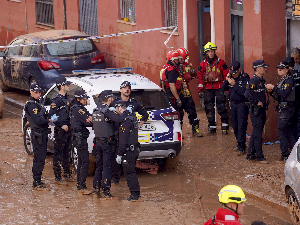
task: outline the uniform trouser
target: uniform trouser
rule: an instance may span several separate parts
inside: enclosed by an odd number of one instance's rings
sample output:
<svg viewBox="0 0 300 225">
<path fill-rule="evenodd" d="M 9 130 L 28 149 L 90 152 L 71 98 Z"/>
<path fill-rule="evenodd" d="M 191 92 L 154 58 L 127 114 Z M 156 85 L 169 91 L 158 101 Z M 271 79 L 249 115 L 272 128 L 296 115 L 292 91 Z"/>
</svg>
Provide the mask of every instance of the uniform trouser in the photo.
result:
<svg viewBox="0 0 300 225">
<path fill-rule="evenodd" d="M 231 120 L 232 128 L 234 129 L 234 133 L 238 144 L 241 146 L 245 146 L 246 138 L 247 123 L 248 117 L 248 107 L 244 104 L 246 103 L 238 103 L 238 104 L 231 102 L 230 105 Z"/>
<path fill-rule="evenodd" d="M 71 131 L 66 132 L 62 129 L 59 129 L 55 128 L 54 133 L 55 140 L 54 143 L 53 167 L 53 168 L 56 179 L 61 177 L 61 166 L 63 167 L 64 173 L 65 174 L 70 174 L 70 161 L 71 141 Z"/>
<path fill-rule="evenodd" d="M 215 115 L 215 96 L 216 98 L 216 105 L 218 113 L 221 117 L 221 122 L 227 124 L 228 127 L 228 114 L 226 108 L 226 98 L 223 91 L 220 89 L 205 89 L 204 96 L 204 102 L 206 115 L 208 120 L 209 126 L 216 126 Z"/>
<path fill-rule="evenodd" d="M 84 137 L 80 138 L 80 144 L 78 140 L 76 140 L 74 142 L 74 147 L 76 147 L 78 156 L 77 178 L 77 182 L 78 186 L 83 187 L 85 187 L 86 183 L 86 179 L 88 175 L 89 163 L 89 154 L 88 149 L 87 138 L 82 138 Z"/>
<path fill-rule="evenodd" d="M 168 97 L 169 102 L 174 109 L 179 112 L 180 116 L 181 126 L 183 123 L 183 118 L 184 114 L 182 105 L 181 107 L 178 107 L 176 101 L 176 100 L 172 93 L 166 93 L 167 99 Z M 181 95 L 179 96 L 183 104 L 183 98 Z"/>
<path fill-rule="evenodd" d="M 140 195 L 140 188 L 135 168 L 136 162 L 138 158 L 139 152 L 139 148 L 135 148 L 134 151 L 126 151 L 126 152 L 122 158 L 122 165 L 127 184 L 132 195 Z"/>
<path fill-rule="evenodd" d="M 192 125 L 197 125 L 199 124 L 199 120 L 197 119 L 197 115 L 195 107 L 195 104 L 193 100 L 192 96 L 188 97 L 184 97 L 183 95 L 180 95 L 180 98 L 182 102 L 182 106 L 181 109 L 186 110 L 184 111 L 188 114 L 189 122 Z M 182 117 L 181 120 L 183 119 Z M 183 115 L 182 116 L 183 118 Z"/>
<path fill-rule="evenodd" d="M 258 115 L 254 115 L 254 114 L 250 109 L 250 112 L 249 112 L 253 128 L 252 134 L 250 140 L 248 150 L 248 156 L 254 155 L 256 154 L 259 159 L 262 158 L 264 158 L 264 155 L 262 149 L 262 134 L 266 119 L 266 112 L 262 107 L 259 111 Z"/>
<path fill-rule="evenodd" d="M 293 122 L 293 119 L 295 110 L 294 106 L 286 109 L 279 109 L 277 116 L 277 120 L 278 136 L 280 143 L 281 153 L 283 157 L 288 157 L 290 153 L 288 149 L 289 149 L 290 146 L 291 148 L 295 145 L 296 141 L 294 136 L 293 129 L 291 122 Z"/>
<path fill-rule="evenodd" d="M 34 182 L 40 183 L 41 181 L 42 172 L 44 168 L 46 156 L 47 154 L 47 144 L 48 136 L 46 132 L 40 133 L 36 133 L 37 131 L 36 132 L 33 128 L 31 132 L 31 136 L 33 151 L 34 155 L 32 171 L 33 175 L 33 178 Z"/>
</svg>

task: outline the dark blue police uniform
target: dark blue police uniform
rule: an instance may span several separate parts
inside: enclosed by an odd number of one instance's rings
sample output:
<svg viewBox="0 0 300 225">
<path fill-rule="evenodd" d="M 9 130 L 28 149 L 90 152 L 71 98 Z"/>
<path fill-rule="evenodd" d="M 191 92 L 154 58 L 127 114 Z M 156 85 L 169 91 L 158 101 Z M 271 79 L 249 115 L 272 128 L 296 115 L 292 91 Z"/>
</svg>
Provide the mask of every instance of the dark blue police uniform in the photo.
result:
<svg viewBox="0 0 300 225">
<path fill-rule="evenodd" d="M 34 155 L 32 170 L 33 176 L 33 187 L 35 188 L 45 184 L 41 180 L 42 172 L 44 168 L 47 152 L 47 148 L 48 134 L 50 133 L 50 129 L 48 127 L 49 120 L 46 110 L 39 100 L 37 100 L 32 97 L 26 102 L 24 109 L 25 113 L 30 125 L 31 129 L 31 138 Z M 31 84 L 30 90 L 35 92 L 41 90 L 37 84 Z"/>
<path fill-rule="evenodd" d="M 250 140 L 248 150 L 247 159 L 250 160 L 255 158 L 255 152 L 259 161 L 266 161 L 262 149 L 262 134 L 266 119 L 266 114 L 267 104 L 265 92 L 265 79 L 261 78 L 255 74 L 250 80 L 248 85 L 246 89 L 245 96 L 250 103 L 249 108 L 249 112 L 253 128 L 252 134 Z M 263 103 L 263 107 L 257 105 L 259 101 Z M 256 61 L 262 61 L 261 59 Z"/>
<path fill-rule="evenodd" d="M 136 162 L 138 158 L 140 152 L 138 138 L 138 130 L 137 123 L 135 115 L 131 113 L 120 123 L 119 134 L 119 142 L 118 155 L 122 157 L 122 165 L 124 173 L 131 195 L 127 200 L 137 200 L 140 196 L 140 188 L 135 168 Z"/>
<path fill-rule="evenodd" d="M 86 121 L 91 115 L 85 107 L 78 101 L 74 99 L 71 106 L 70 111 L 72 134 L 72 142 L 74 146 L 77 150 L 78 157 L 77 178 L 77 186 L 78 190 L 86 189 L 86 179 L 88 175 L 89 163 L 89 155 L 87 139 L 89 136 L 89 130 L 86 128 L 92 126 L 92 123 L 86 122 Z M 82 89 L 75 91 L 75 98 L 88 98 Z"/>
<path fill-rule="evenodd" d="M 248 115 L 248 106 L 245 104 L 247 100 L 245 96 L 246 87 L 250 79 L 247 73 L 241 71 L 239 76 L 236 78 L 231 77 L 235 80 L 235 83 L 232 87 L 226 79 L 222 84 L 221 88 L 223 92 L 230 90 L 230 105 L 231 121 L 234 132 L 238 145 L 238 149 L 240 154 L 244 153 L 245 151 L 246 135 Z M 236 72 L 240 67 L 238 62 L 238 64 L 234 71 L 229 72 Z"/>
<path fill-rule="evenodd" d="M 280 161 L 285 161 L 288 157 L 290 153 L 288 148 L 289 146 L 293 147 L 296 141 L 295 142 L 294 134 L 292 128 L 292 124 L 291 124 L 295 111 L 295 97 L 294 80 L 291 74 L 287 74 L 287 75 L 280 79 L 278 85 L 273 88 L 271 94 L 274 99 L 278 101 L 277 110 L 278 111 L 277 116 L 277 120 L 278 138 L 279 138 L 282 157 L 281 157 Z M 280 62 L 279 68 L 286 66 L 284 62 Z"/>
</svg>

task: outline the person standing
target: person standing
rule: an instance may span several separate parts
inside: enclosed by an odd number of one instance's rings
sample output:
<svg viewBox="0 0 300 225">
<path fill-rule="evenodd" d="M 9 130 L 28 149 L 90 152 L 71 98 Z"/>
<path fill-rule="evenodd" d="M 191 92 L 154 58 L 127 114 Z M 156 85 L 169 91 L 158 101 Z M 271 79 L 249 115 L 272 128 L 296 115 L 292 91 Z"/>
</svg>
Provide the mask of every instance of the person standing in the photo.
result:
<svg viewBox="0 0 300 225">
<path fill-rule="evenodd" d="M 48 114 L 44 106 L 40 103 L 41 89 L 36 83 L 30 84 L 30 95 L 31 95 L 29 99 L 26 103 L 24 109 L 25 114 L 28 120 L 31 130 L 31 138 L 34 156 L 32 169 L 33 177 L 33 189 L 38 190 L 42 190 L 46 187 L 44 182 L 41 180 L 42 172 L 44 168 L 47 152 L 47 148 L 48 134 L 50 133 L 50 129 L 48 127 L 48 123 L 52 122 L 56 122 L 58 118 L 55 114 L 51 116 L 51 119 L 48 119 Z"/>
<path fill-rule="evenodd" d="M 86 179 L 88 175 L 89 163 L 89 155 L 87 139 L 89 136 L 89 130 L 86 128 L 92 126 L 92 116 L 84 106 L 87 105 L 87 101 L 89 97 L 83 90 L 76 90 L 74 94 L 74 98 L 71 102 L 70 114 L 71 120 L 70 118 L 72 133 L 72 138 L 73 146 L 76 147 L 78 156 L 77 177 L 77 187 L 78 191 L 82 194 L 91 194 L 92 191 L 87 190 L 86 183 Z"/>
<path fill-rule="evenodd" d="M 299 73 L 300 71 L 300 50 L 297 48 L 293 48 L 291 51 L 291 57 L 293 57 L 295 62 L 294 69 L 298 71 Z"/>
<path fill-rule="evenodd" d="M 282 61 L 280 61 L 277 66 L 278 74 L 281 78 L 277 86 L 270 84 L 266 84 L 267 91 L 271 94 L 274 99 L 278 101 L 277 110 L 277 122 L 278 136 L 280 143 L 281 153 L 281 157 L 279 161 L 285 162 L 290 154 L 289 146 L 293 147 L 296 142 L 293 131 L 291 121 L 292 123 L 295 111 L 295 97 L 294 80 L 291 73 L 289 69 L 289 63 Z"/>
<path fill-rule="evenodd" d="M 221 86 L 229 71 L 227 66 L 225 62 L 216 55 L 217 46 L 213 43 L 209 42 L 204 46 L 204 52 L 207 56 L 200 64 L 197 75 L 198 79 L 198 87 L 199 97 L 204 99 L 205 110 L 208 121 L 208 131 L 210 135 L 216 133 L 215 108 L 215 97 L 216 99 L 216 106 L 218 113 L 221 117 L 221 126 L 222 134 L 227 134 L 229 129 L 228 120 L 228 114 L 226 108 L 226 98 L 223 91 L 222 92 Z"/>
<path fill-rule="evenodd" d="M 245 96 L 249 102 L 249 112 L 253 128 L 252 134 L 250 140 L 248 149 L 248 153 L 246 158 L 248 161 L 256 159 L 261 163 L 268 163 L 265 158 L 262 149 L 262 132 L 265 124 L 266 118 L 266 111 L 268 107 L 268 104 L 266 100 L 265 87 L 265 81 L 263 77 L 265 75 L 266 69 L 270 65 L 268 65 L 262 60 L 256 60 L 253 62 L 254 76 L 250 80 L 245 93 Z"/>
<path fill-rule="evenodd" d="M 130 97 L 131 91 L 131 85 L 129 81 L 123 81 L 120 86 L 120 98 L 117 98 L 113 101 L 112 106 L 114 107 L 116 102 L 120 100 L 122 100 L 126 102 L 126 107 L 130 107 L 131 108 L 133 113 L 135 114 L 136 112 L 140 114 L 142 117 L 138 124 L 138 128 L 139 130 L 148 119 L 149 115 L 147 111 L 143 106 L 143 105 L 134 99 Z M 121 172 L 121 167 L 114 160 L 113 167 L 113 181 L 111 181 L 115 184 L 118 184 L 120 179 Z M 119 124 L 116 124 L 117 128 L 119 128 Z"/>
<path fill-rule="evenodd" d="M 238 156 L 242 155 L 246 153 L 246 134 L 247 128 L 248 112 L 248 108 L 246 104 L 247 100 L 244 95 L 246 90 L 246 87 L 250 79 L 247 73 L 244 73 L 240 68 L 240 63 L 237 61 L 233 61 L 230 66 L 229 74 L 227 74 L 226 79 L 222 85 L 221 88 L 223 92 L 230 90 L 230 104 L 231 122 L 237 142 Z"/>
<path fill-rule="evenodd" d="M 67 93 L 69 90 L 71 82 L 67 81 L 65 77 L 61 77 L 56 80 L 56 85 L 59 91 L 59 92 L 53 99 L 50 108 L 49 115 L 53 115 L 55 114 L 59 116 L 58 120 L 55 122 L 54 135 L 55 140 L 54 143 L 53 168 L 55 177 L 55 181 L 59 184 L 65 184 L 64 180 L 68 181 L 72 182 L 77 181 L 71 176 L 70 165 L 71 138 L 72 134 L 70 125 L 69 108 L 70 102 L 70 98 Z M 64 173 L 63 175 L 64 181 L 62 178 L 61 173 L 61 165 L 63 168 Z"/>
<path fill-rule="evenodd" d="M 223 204 L 223 208 L 219 208 L 216 214 L 210 219 L 206 222 L 205 221 L 204 225 L 215 225 L 219 224 L 226 225 L 241 225 L 241 224 L 238 220 L 240 215 L 243 215 L 243 211 L 245 206 L 245 202 L 246 200 L 245 195 L 242 189 L 239 187 L 235 185 L 227 185 L 221 189 L 218 195 L 219 202 Z"/>
<path fill-rule="evenodd" d="M 123 114 L 119 116 L 116 112 L 115 108 L 110 107 L 113 100 L 113 94 L 111 90 L 105 90 L 100 93 L 99 97 L 101 100 L 102 104 L 97 107 L 94 111 L 92 115 L 93 129 L 95 134 L 96 148 L 96 167 L 93 184 L 94 193 L 100 194 L 100 187 L 102 188 L 102 192 L 104 197 L 112 197 L 110 192 L 112 173 L 112 167 L 115 157 L 115 153 L 117 142 L 115 135 L 115 122 L 120 123 L 131 112 L 132 112 L 130 107 L 127 107 L 127 110 Z"/>
<path fill-rule="evenodd" d="M 130 201 L 137 201 L 140 197 L 140 188 L 138 178 L 136 174 L 135 166 L 140 152 L 138 138 L 138 126 L 135 114 L 130 113 L 120 124 L 119 131 L 119 142 L 116 160 L 117 163 L 122 165 L 125 177 L 131 194 L 127 200 Z M 120 100 L 115 103 L 116 111 L 120 116 L 126 109 L 126 102 L 124 101 Z"/>
<path fill-rule="evenodd" d="M 192 127 L 192 132 L 193 136 L 198 137 L 203 137 L 203 134 L 200 132 L 199 127 L 199 121 L 200 121 L 197 117 L 197 113 L 195 108 L 195 104 L 191 94 L 191 92 L 189 88 L 189 82 L 197 76 L 197 74 L 196 70 L 192 68 L 191 64 L 189 64 L 185 61 L 189 58 L 189 53 L 187 49 L 183 48 L 180 48 L 176 50 L 179 54 L 179 71 L 183 79 L 182 80 L 182 89 L 179 96 L 182 102 L 182 109 L 184 109 L 188 115 L 189 119 L 189 122 Z"/>
</svg>

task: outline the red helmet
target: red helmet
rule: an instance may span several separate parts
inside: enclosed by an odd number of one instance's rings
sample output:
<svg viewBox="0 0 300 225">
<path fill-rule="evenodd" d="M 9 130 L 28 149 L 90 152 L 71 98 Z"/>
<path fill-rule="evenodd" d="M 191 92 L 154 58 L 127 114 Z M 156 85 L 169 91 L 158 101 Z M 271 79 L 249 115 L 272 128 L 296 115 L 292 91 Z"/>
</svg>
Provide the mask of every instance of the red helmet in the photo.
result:
<svg viewBox="0 0 300 225">
<path fill-rule="evenodd" d="M 168 52 L 167 55 L 167 59 L 168 61 L 172 60 L 177 59 L 179 58 L 179 54 L 176 50 L 172 50 Z"/>
<path fill-rule="evenodd" d="M 184 59 L 188 59 L 189 57 L 189 51 L 185 48 L 180 48 L 175 51 L 178 51 L 183 58 Z"/>
</svg>

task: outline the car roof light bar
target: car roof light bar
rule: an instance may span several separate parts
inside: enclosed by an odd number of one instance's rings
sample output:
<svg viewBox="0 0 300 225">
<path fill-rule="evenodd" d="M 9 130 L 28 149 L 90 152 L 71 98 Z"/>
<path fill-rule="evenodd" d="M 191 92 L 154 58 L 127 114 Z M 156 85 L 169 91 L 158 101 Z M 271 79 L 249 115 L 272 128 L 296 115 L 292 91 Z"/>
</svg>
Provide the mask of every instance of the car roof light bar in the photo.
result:
<svg viewBox="0 0 300 225">
<path fill-rule="evenodd" d="M 134 68 L 132 67 L 124 67 L 122 68 L 114 68 L 98 69 L 82 70 L 73 70 L 72 73 L 75 74 L 99 74 L 116 73 L 126 73 L 134 70 Z"/>
</svg>

